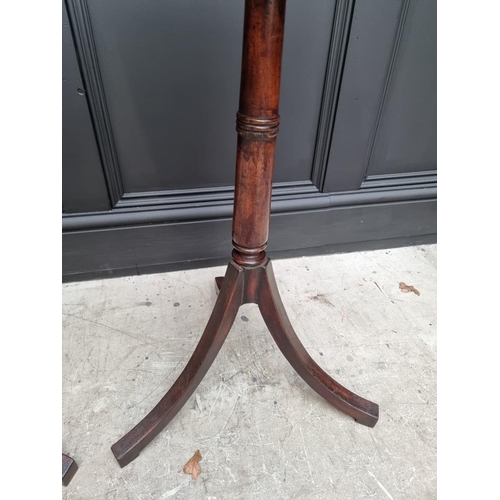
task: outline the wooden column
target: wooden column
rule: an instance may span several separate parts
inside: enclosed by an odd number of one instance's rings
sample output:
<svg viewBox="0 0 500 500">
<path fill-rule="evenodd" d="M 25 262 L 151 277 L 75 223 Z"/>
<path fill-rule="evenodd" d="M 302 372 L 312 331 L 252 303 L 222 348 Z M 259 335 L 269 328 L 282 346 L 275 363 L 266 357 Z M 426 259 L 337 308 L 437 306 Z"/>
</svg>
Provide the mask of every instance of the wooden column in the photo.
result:
<svg viewBox="0 0 500 500">
<path fill-rule="evenodd" d="M 356 419 L 361 424 L 373 427 L 378 420 L 378 405 L 353 393 L 330 377 L 309 355 L 294 331 L 281 300 L 271 264 L 265 253 L 268 237 L 274 159 L 279 120 L 278 110 L 285 7 L 286 0 L 246 0 L 240 100 L 237 124 L 238 139 L 233 227 L 233 260 L 229 263 L 225 277 L 215 278 L 220 291 L 216 304 L 200 341 L 187 365 L 171 388 L 147 416 L 111 447 L 112 451 L 122 468 L 135 459 L 141 451 L 173 418 L 193 393 L 215 359 L 235 319 L 240 306 L 247 303 L 257 303 L 268 328 L 281 351 L 304 381 L 331 404 Z"/>
<path fill-rule="evenodd" d="M 281 68 L 286 0 L 246 0 L 239 110 L 237 114 L 237 131 L 238 135 L 233 223 L 233 258 L 240 265 L 256 265 L 264 261 L 268 238 L 270 210 L 276 141 L 279 125 L 279 103 Z"/>
</svg>

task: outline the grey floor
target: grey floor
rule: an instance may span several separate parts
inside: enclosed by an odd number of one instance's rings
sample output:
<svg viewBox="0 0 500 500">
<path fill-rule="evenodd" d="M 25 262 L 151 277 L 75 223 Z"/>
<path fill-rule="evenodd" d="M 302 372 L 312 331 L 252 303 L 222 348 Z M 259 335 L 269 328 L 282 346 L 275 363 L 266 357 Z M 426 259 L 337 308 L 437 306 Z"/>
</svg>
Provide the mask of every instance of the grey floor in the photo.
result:
<svg viewBox="0 0 500 500">
<path fill-rule="evenodd" d="M 362 426 L 327 404 L 296 375 L 273 342 L 255 305 L 243 305 L 221 353 L 193 396 L 165 430 L 128 466 L 121 470 L 110 451 L 110 445 L 139 421 L 157 402 L 174 381 L 190 357 L 215 302 L 213 279 L 225 269 L 214 268 L 63 285 L 63 430 L 62 451 L 74 457 L 80 468 L 70 485 L 63 489 L 63 499 L 161 500 L 166 499 L 419 499 L 436 499 L 436 245 L 397 249 L 275 261 L 274 267 L 282 297 L 296 331 L 313 358 L 337 380 L 363 396 L 380 403 L 380 420 L 373 430 Z M 202 453 L 201 474 L 195 481 L 181 470 L 198 448 Z M 399 291 L 400 281 L 418 288 L 420 295 Z"/>
</svg>

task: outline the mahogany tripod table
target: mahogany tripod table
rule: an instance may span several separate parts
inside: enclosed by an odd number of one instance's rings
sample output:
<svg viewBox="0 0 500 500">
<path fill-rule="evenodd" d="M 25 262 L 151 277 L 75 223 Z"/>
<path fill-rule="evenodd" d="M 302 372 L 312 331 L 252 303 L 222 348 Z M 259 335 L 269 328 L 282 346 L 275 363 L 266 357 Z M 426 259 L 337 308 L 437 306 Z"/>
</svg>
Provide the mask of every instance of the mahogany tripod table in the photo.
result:
<svg viewBox="0 0 500 500">
<path fill-rule="evenodd" d="M 372 428 L 378 421 L 378 405 L 353 393 L 331 378 L 308 354 L 293 329 L 280 298 L 271 263 L 265 252 L 267 246 L 275 149 L 279 125 L 279 100 L 281 65 L 286 0 L 245 0 L 245 11 L 239 112 L 237 114 L 236 127 L 238 133 L 234 208 L 232 233 L 234 250 L 224 278 L 215 278 L 220 291 L 213 311 L 198 345 L 184 370 L 168 392 L 143 420 L 112 446 L 112 452 L 122 468 L 137 457 L 144 447 L 153 440 L 185 404 L 209 369 L 223 344 L 241 305 L 256 302 L 272 336 L 285 357 L 307 384 L 330 403 L 362 424 Z"/>
</svg>

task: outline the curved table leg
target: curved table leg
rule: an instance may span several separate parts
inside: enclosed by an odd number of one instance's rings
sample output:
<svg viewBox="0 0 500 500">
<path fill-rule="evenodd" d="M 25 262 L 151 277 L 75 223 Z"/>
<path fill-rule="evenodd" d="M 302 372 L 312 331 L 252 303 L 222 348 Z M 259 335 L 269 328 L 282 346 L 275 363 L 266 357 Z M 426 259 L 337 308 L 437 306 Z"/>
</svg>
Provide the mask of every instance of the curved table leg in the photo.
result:
<svg viewBox="0 0 500 500">
<path fill-rule="evenodd" d="M 263 269 L 260 282 L 258 305 L 266 324 L 278 346 L 292 366 L 310 387 L 335 407 L 354 418 L 357 422 L 370 427 L 374 427 L 378 420 L 379 414 L 379 409 L 378 405 L 355 394 L 332 379 L 311 357 L 307 352 L 294 331 L 281 300 L 275 279 L 271 262 Z"/>
<path fill-rule="evenodd" d="M 244 279 L 242 269 L 230 263 L 227 270 L 216 304 L 203 334 L 192 356 L 184 370 L 168 392 L 143 420 L 111 447 L 112 451 L 120 466 L 124 467 L 136 458 L 145 446 L 151 442 L 172 419 L 183 406 L 192 394 L 211 366 L 224 342 L 233 323 L 242 300 Z"/>
<path fill-rule="evenodd" d="M 74 460 L 70 457 L 62 453 L 62 483 L 65 487 L 68 485 L 77 471 L 78 470 L 78 466 Z"/>
</svg>

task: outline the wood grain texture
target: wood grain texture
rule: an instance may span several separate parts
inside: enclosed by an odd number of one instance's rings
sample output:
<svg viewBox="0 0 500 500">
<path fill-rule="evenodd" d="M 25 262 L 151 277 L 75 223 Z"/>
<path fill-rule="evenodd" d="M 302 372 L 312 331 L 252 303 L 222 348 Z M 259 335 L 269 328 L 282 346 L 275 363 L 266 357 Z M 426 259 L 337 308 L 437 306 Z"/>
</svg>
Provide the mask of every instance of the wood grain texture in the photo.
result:
<svg viewBox="0 0 500 500">
<path fill-rule="evenodd" d="M 369 427 L 374 427 L 379 417 L 379 409 L 378 405 L 355 394 L 331 378 L 310 356 L 298 338 L 288 318 L 279 293 L 271 264 L 269 261 L 259 281 L 258 305 L 267 326 L 280 350 L 297 372 L 309 386 L 336 408 L 351 416 L 358 422 Z"/>
<path fill-rule="evenodd" d="M 233 244 L 235 248 L 233 255 L 234 260 L 243 265 L 259 264 L 264 260 L 269 231 L 269 224 L 276 143 L 279 125 L 279 105 L 282 55 L 286 0 L 248 0 L 245 4 L 245 14 L 239 110 L 236 127 L 238 134 L 233 225 Z"/>
<path fill-rule="evenodd" d="M 378 422 L 379 410 L 378 405 L 355 394 L 331 378 L 309 355 L 295 333 L 286 313 L 279 294 L 270 260 L 266 256 L 263 263 L 241 266 L 233 260 L 229 264 L 224 278 L 215 278 L 216 287 L 220 289 L 216 304 L 200 341 L 186 367 L 168 392 L 144 419 L 111 447 L 112 451 L 120 466 L 124 467 L 137 458 L 140 453 L 163 429 L 186 403 L 209 369 L 221 348 L 234 321 L 240 306 L 247 303 L 256 303 L 277 345 L 292 366 L 308 385 L 335 407 L 354 418 L 358 422 L 371 428 Z"/>
<path fill-rule="evenodd" d="M 248 303 L 257 304 L 272 335 L 279 348 L 300 376 L 319 394 L 334 406 L 353 417 L 361 424 L 373 427 L 378 420 L 378 405 L 356 395 L 329 377 L 309 355 L 294 332 L 281 301 L 270 262 L 265 252 L 269 225 L 271 192 L 276 138 L 278 131 L 279 84 L 286 0 L 246 0 L 240 108 L 237 119 L 238 147 L 236 174 L 236 189 L 233 224 L 233 259 L 229 264 L 224 279 L 216 278 L 216 285 L 220 290 L 215 307 L 199 343 L 184 370 L 169 391 L 145 418 L 128 433 L 112 446 L 112 451 L 121 467 L 127 466 L 149 444 L 185 404 L 209 369 L 223 344 L 241 305 Z"/>
<path fill-rule="evenodd" d="M 63 239 L 63 281 L 180 269 L 226 262 L 233 208 L 232 165 L 237 147 L 230 140 L 237 93 L 244 3 L 225 0 L 196 4 L 195 12 L 182 0 L 165 3 L 148 2 L 148 9 L 133 0 L 124 0 L 117 11 L 110 2 L 69 0 L 71 34 L 65 21 L 65 46 L 67 56 L 75 39 L 77 52 L 70 77 L 63 84 L 73 105 L 66 106 L 69 139 L 65 145 L 71 165 L 63 171 L 64 192 Z M 378 137 L 397 137 L 390 132 L 396 125 L 383 112 L 400 102 L 427 107 L 422 91 L 402 90 L 401 81 L 408 77 L 408 68 L 422 68 L 416 80 L 429 83 L 425 56 L 432 42 L 421 21 L 432 16 L 434 0 L 411 4 L 402 18 L 407 0 L 371 2 L 364 0 L 319 1 L 314 3 L 288 2 L 286 28 L 287 36 L 283 50 L 280 140 L 276 144 L 270 230 L 269 253 L 273 257 L 364 249 L 436 240 L 436 175 L 430 171 L 424 184 L 419 172 L 370 175 L 359 185 L 378 114 L 382 119 Z M 382 173 L 386 168 L 411 170 L 412 154 L 391 166 L 379 154 L 388 142 L 384 140 L 372 151 Z M 102 172 L 96 177 L 90 172 L 101 167 L 93 133 L 97 138 L 108 177 L 107 185 Z M 417 128 L 427 122 L 401 109 L 403 122 Z M 403 129 L 404 138 L 397 142 L 406 152 L 415 146 Z M 116 166 L 123 180 L 123 190 L 113 175 Z M 105 131 L 111 131 L 117 159 Z M 110 191 L 114 205 L 111 209 L 106 188 Z M 85 95 L 74 93 L 75 82 Z M 391 59 L 393 72 L 386 84 Z M 379 106 L 385 92 L 387 105 Z M 412 94 L 411 102 L 404 97 L 406 91 Z M 98 98 L 100 111 L 91 103 Z M 416 168 L 424 168 L 421 157 Z M 383 132 L 387 120 L 389 135 Z M 399 66 L 404 55 L 406 67 Z"/>
<path fill-rule="evenodd" d="M 184 405 L 206 374 L 216 357 L 233 323 L 242 300 L 243 282 L 243 270 L 238 266 L 230 264 L 227 269 L 226 275 L 214 309 L 199 343 L 186 367 L 168 392 L 148 415 L 137 425 L 110 448 L 121 467 L 125 466 L 136 458 L 142 449 L 153 440 Z"/>
<path fill-rule="evenodd" d="M 153 499 L 183 484 L 187 486 L 168 499 L 197 498 L 198 487 L 203 497 L 268 500 L 270 491 L 275 498 L 292 499 L 302 487 L 303 499 L 325 498 L 325 491 L 334 493 L 329 476 L 345 498 L 359 498 L 361 490 L 388 500 L 366 469 L 369 458 L 371 471 L 396 500 L 435 498 L 436 413 L 435 332 L 435 280 L 436 246 L 426 246 L 289 259 L 272 262 L 278 287 L 290 321 L 304 346 L 322 369 L 350 390 L 380 404 L 380 418 L 374 430 L 359 424 L 333 407 L 306 384 L 285 359 L 268 332 L 257 306 L 241 306 L 234 324 L 215 362 L 184 407 L 132 464 L 121 470 L 108 447 L 137 423 L 151 410 L 175 381 L 194 350 L 215 303 L 214 276 L 224 276 L 225 267 L 109 279 L 63 286 L 63 312 L 81 319 L 65 315 L 63 333 L 63 411 L 64 439 L 85 461 L 85 472 L 79 471 L 68 488 L 63 488 L 68 497 L 99 498 L 108 490 L 109 500 L 134 498 L 132 487 L 140 496 Z M 202 472 L 195 483 L 180 470 L 197 448 L 203 454 Z M 402 280 L 419 288 L 421 296 L 401 293 L 397 284 Z M 94 480 L 101 477 L 115 485 L 103 491 L 103 482 Z M 280 446 L 285 456 L 294 462 L 276 459 Z M 259 480 L 241 481 L 240 471 Z M 82 433 L 88 423 L 98 432 Z M 143 476 L 140 486 L 127 478 Z M 103 396 L 103 387 L 116 387 Z M 352 475 L 345 476 L 347 459 Z M 82 366 L 74 379 L 75 367 Z M 143 305 L 148 296 L 151 306 Z"/>
</svg>

